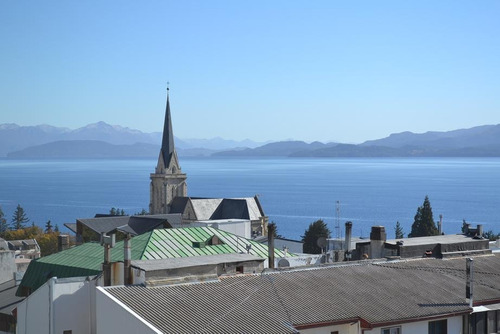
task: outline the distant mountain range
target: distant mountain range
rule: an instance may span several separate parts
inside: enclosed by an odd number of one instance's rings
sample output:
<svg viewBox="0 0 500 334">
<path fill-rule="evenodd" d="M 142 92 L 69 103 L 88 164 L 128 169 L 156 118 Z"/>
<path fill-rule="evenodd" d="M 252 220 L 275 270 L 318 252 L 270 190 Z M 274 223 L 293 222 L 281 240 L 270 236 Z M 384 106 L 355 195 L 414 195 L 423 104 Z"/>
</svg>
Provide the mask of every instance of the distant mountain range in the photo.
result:
<svg viewBox="0 0 500 334">
<path fill-rule="evenodd" d="M 206 157 L 439 157 L 500 157 L 500 124 L 482 126 L 445 132 L 429 132 L 418 134 L 407 132 L 392 134 L 385 138 L 367 141 L 358 145 L 334 143 L 291 141 L 260 143 L 249 140 L 239 141 L 225 140 L 221 138 L 205 139 L 175 139 L 179 157 Z M 31 126 L 21 126 L 14 124 L 0 124 L 0 157 L 21 158 L 149 158 L 158 156 L 162 136 L 160 132 L 148 133 L 103 122 L 99 122 L 74 130 L 47 125 Z"/>
<path fill-rule="evenodd" d="M 162 138 L 162 132 L 147 133 L 116 125 L 110 125 L 104 122 L 98 122 L 74 130 L 47 125 L 29 126 L 20 126 L 16 124 L 0 124 L 0 157 L 20 158 L 55 157 L 65 158 L 74 157 L 79 152 L 85 157 L 156 157 L 158 154 Z M 179 156 L 208 156 L 215 152 L 228 149 L 236 149 L 240 147 L 254 148 L 264 144 L 248 140 L 241 141 L 225 140 L 221 138 L 205 139 L 180 139 L 176 137 L 175 142 Z M 105 143 L 97 146 L 96 142 Z"/>
</svg>

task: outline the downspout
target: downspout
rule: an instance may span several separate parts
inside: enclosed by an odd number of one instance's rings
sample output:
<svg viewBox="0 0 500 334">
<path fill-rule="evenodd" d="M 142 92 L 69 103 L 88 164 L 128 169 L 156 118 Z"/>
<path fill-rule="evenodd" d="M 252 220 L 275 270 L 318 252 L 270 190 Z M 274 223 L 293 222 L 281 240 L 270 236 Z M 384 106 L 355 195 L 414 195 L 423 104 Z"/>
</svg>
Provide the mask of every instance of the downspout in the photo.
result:
<svg viewBox="0 0 500 334">
<path fill-rule="evenodd" d="M 55 334 L 55 324 L 54 299 L 54 293 L 55 283 L 57 279 L 57 277 L 51 277 L 49 281 L 49 333 L 51 334 Z"/>
</svg>

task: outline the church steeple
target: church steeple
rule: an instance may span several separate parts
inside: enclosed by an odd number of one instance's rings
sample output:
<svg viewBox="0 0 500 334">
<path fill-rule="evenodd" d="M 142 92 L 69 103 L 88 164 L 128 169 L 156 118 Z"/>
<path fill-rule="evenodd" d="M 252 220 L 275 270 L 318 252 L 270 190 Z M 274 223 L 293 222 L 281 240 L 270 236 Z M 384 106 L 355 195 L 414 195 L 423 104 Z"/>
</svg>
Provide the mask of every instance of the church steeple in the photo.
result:
<svg viewBox="0 0 500 334">
<path fill-rule="evenodd" d="M 186 174 L 182 173 L 175 148 L 171 117 L 169 97 L 169 89 L 167 86 L 167 100 L 166 105 L 164 127 L 163 131 L 162 144 L 155 172 L 150 175 L 151 180 L 150 189 L 150 214 L 160 214 L 169 213 L 172 202 L 175 197 L 183 197 L 187 196 Z"/>
<path fill-rule="evenodd" d="M 163 158 L 164 166 L 168 167 L 169 165 L 175 150 L 174 141 L 171 118 L 169 98 L 169 88 L 167 85 L 167 98 L 164 124 L 162 141 L 161 152 Z"/>
</svg>

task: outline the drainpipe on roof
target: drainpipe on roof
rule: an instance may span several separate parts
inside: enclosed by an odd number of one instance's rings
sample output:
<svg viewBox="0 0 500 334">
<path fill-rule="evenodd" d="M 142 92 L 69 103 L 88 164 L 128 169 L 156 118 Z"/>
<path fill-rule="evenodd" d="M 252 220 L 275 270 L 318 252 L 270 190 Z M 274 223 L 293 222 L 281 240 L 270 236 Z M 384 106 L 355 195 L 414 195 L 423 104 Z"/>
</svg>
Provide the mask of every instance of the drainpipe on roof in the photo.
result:
<svg viewBox="0 0 500 334">
<path fill-rule="evenodd" d="M 273 224 L 269 224 L 271 225 L 268 225 L 268 264 L 269 268 L 274 269 L 274 241 L 275 225 Z"/>
<path fill-rule="evenodd" d="M 49 332 L 50 334 L 54 334 L 55 332 L 54 309 L 54 293 L 55 283 L 57 279 L 57 277 L 53 277 L 49 279 Z"/>
<path fill-rule="evenodd" d="M 104 247 L 104 261 L 102 266 L 103 272 L 104 286 L 110 286 L 111 284 L 111 248 L 114 247 L 115 243 L 115 234 L 110 235 L 112 236 L 107 236 L 106 234 L 102 233 L 101 238 L 101 243 Z"/>
<path fill-rule="evenodd" d="M 351 246 L 352 226 L 352 222 L 349 221 L 345 223 L 345 260 L 348 261 L 351 259 Z"/>
</svg>

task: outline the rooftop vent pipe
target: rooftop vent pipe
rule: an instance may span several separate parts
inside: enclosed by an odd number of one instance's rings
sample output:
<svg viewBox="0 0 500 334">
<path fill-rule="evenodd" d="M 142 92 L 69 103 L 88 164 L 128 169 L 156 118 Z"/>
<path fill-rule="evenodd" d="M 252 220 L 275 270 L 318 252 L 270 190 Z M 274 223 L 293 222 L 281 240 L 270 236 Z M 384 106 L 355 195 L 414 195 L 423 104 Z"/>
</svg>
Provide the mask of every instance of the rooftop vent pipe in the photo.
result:
<svg viewBox="0 0 500 334">
<path fill-rule="evenodd" d="M 351 256 L 351 246 L 352 226 L 352 222 L 349 221 L 345 223 L 345 258 L 346 260 L 350 260 Z"/>
<path fill-rule="evenodd" d="M 273 224 L 269 224 L 268 227 L 268 259 L 269 265 L 268 263 L 269 268 L 274 269 L 274 241 L 275 225 Z"/>
</svg>

